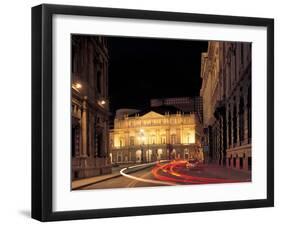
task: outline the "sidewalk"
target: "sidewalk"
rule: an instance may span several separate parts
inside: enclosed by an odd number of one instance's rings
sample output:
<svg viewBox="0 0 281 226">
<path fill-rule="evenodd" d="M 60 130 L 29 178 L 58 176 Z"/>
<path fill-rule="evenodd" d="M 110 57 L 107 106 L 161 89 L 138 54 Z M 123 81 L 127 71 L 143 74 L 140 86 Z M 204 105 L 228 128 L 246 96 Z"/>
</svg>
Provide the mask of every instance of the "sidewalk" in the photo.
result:
<svg viewBox="0 0 281 226">
<path fill-rule="evenodd" d="M 122 169 L 132 165 L 133 164 L 125 164 L 127 165 L 123 165 L 116 167 L 112 167 L 112 173 L 98 176 L 88 178 L 80 179 L 73 181 L 72 182 L 72 190 L 76 190 L 88 185 L 104 181 L 110 179 L 115 178 L 121 176 L 120 171 Z"/>
<path fill-rule="evenodd" d="M 80 179 L 73 181 L 72 182 L 72 190 L 77 190 L 90 185 L 104 181 L 122 176 L 120 173 L 120 170 L 131 166 L 135 166 L 137 164 L 124 164 L 117 167 L 112 167 L 112 173 L 88 178 Z M 136 167 L 128 168 L 129 174 L 143 169 L 149 167 L 151 167 L 151 165 L 149 165 L 143 164 L 145 165 L 140 165 Z"/>
</svg>

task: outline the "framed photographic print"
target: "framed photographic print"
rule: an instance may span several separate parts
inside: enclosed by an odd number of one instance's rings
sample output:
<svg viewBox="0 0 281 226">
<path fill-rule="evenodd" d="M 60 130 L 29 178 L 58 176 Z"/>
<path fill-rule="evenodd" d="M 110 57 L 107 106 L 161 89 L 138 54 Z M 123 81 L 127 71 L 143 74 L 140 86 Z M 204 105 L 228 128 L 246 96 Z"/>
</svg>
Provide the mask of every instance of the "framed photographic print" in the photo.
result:
<svg viewBox="0 0 281 226">
<path fill-rule="evenodd" d="M 274 205 L 274 45 L 274 23 L 273 19 L 121 9 L 43 4 L 32 8 L 32 217 L 41 221 L 47 221 L 173 213 L 246 208 L 269 207 Z"/>
</svg>

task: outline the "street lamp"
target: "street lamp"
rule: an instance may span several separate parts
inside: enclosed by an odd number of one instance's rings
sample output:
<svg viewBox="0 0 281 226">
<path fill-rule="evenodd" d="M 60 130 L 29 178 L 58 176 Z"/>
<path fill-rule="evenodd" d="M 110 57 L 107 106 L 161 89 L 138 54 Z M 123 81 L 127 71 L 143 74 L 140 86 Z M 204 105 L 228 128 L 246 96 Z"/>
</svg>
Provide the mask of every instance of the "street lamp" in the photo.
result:
<svg viewBox="0 0 281 226">
<path fill-rule="evenodd" d="M 72 83 L 72 88 L 76 90 L 76 91 L 80 91 L 78 90 L 82 88 L 82 84 L 78 82 L 77 82 L 73 84 Z"/>
<path fill-rule="evenodd" d="M 82 86 L 80 83 L 76 83 L 75 86 L 78 90 L 79 89 L 83 87 Z"/>
<path fill-rule="evenodd" d="M 103 107 L 105 107 L 105 106 L 107 103 L 108 102 L 104 99 L 100 99 L 99 101 L 98 99 L 98 104 Z"/>
</svg>

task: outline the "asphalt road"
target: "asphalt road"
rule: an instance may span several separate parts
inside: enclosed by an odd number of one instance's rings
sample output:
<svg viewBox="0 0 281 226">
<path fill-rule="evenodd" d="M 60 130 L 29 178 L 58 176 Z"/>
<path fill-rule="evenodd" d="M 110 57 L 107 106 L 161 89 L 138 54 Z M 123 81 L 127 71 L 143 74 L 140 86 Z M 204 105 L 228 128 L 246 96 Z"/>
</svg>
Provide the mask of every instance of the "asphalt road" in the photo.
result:
<svg viewBox="0 0 281 226">
<path fill-rule="evenodd" d="M 122 170 L 123 175 L 83 187 L 84 190 L 93 189 L 119 188 L 138 187 L 145 187 L 182 184 L 180 185 L 219 183 L 249 182 L 251 181 L 251 172 L 239 171 L 232 169 L 221 167 L 215 165 L 191 164 L 187 165 L 186 161 L 179 160 L 175 161 L 165 162 L 160 164 L 156 164 L 149 166 L 143 166 L 146 167 L 142 169 L 138 166 L 136 172 L 132 172 L 133 167 L 129 170 Z"/>
<path fill-rule="evenodd" d="M 126 177 L 121 175 L 120 177 L 114 178 L 101 182 L 87 186 L 82 188 L 83 190 L 94 189 L 98 189 L 115 188 L 119 188 L 138 187 L 143 187 L 160 186 L 164 186 L 162 185 L 154 184 L 136 180 L 132 179 Z M 154 180 L 154 178 L 152 174 L 151 173 L 151 169 L 154 167 L 152 166 L 147 168 L 146 168 L 133 173 L 130 173 L 131 176 L 134 176 L 140 178 L 146 179 L 150 179 Z"/>
</svg>

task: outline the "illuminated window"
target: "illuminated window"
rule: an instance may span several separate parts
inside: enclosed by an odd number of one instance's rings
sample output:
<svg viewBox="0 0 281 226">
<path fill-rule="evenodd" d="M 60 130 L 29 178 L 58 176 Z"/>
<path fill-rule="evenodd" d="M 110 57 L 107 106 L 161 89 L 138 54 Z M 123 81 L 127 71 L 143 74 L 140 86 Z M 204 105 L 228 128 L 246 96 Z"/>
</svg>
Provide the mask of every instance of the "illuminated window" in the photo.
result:
<svg viewBox="0 0 281 226">
<path fill-rule="evenodd" d="M 174 134 L 172 135 L 171 136 L 171 143 L 174 144 L 176 143 L 176 135 Z"/>
<path fill-rule="evenodd" d="M 156 142 L 156 138 L 153 134 L 152 139 L 152 144 L 155 144 Z"/>
<path fill-rule="evenodd" d="M 134 146 L 134 137 L 132 135 L 130 138 L 130 146 Z"/>
<path fill-rule="evenodd" d="M 190 142 L 189 132 L 187 135 L 187 144 L 191 143 Z"/>
</svg>

